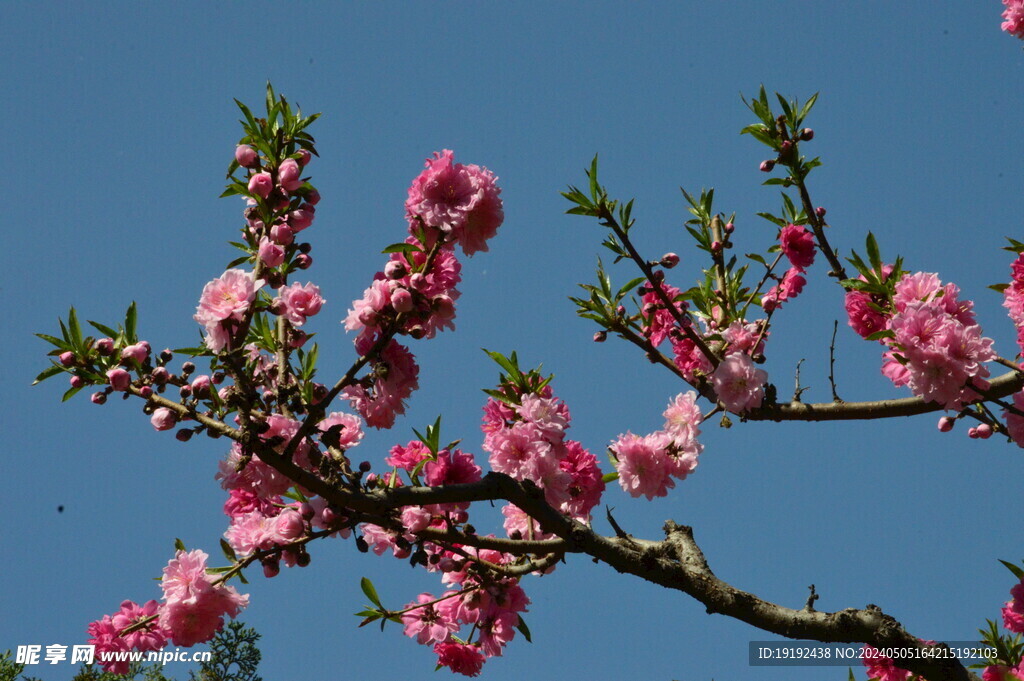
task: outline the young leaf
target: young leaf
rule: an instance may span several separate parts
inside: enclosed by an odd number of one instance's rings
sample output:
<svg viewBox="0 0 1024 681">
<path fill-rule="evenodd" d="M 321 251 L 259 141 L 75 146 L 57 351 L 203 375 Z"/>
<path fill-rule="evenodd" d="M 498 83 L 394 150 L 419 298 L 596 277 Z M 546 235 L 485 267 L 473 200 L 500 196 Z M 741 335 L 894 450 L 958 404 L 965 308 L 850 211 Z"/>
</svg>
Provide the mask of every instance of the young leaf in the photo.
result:
<svg viewBox="0 0 1024 681">
<path fill-rule="evenodd" d="M 1003 564 L 1006 568 L 1012 572 L 1017 579 L 1024 579 L 1024 570 L 1019 566 L 1009 562 L 1000 559 L 999 562 Z"/>
<path fill-rule="evenodd" d="M 220 541 L 220 546 L 225 557 L 230 561 L 234 563 L 237 562 L 237 557 L 232 547 L 227 542 L 225 539 L 221 538 Z"/>
<path fill-rule="evenodd" d="M 187 551 L 187 550 L 183 542 L 180 538 L 175 538 L 175 547 L 176 551 Z"/>
<path fill-rule="evenodd" d="M 363 577 L 361 580 L 360 585 L 363 592 L 370 601 L 379 608 L 383 609 L 383 608 L 376 590 L 370 579 Z"/>
<path fill-rule="evenodd" d="M 530 631 L 524 619 L 519 615 L 519 620 L 516 627 L 522 634 L 527 641 L 528 642 L 532 643 L 532 639 Z"/>
<path fill-rule="evenodd" d="M 31 385 L 35 385 L 46 379 L 63 372 L 64 368 L 61 366 L 53 363 L 51 366 L 43 370 L 35 379 Z"/>
</svg>

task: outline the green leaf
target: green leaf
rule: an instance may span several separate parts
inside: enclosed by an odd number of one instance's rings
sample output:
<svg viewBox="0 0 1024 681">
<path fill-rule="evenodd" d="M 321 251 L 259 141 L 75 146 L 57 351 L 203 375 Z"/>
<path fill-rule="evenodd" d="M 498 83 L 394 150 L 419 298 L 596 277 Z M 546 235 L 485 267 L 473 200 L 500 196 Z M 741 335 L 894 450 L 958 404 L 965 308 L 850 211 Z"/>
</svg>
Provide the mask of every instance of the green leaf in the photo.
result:
<svg viewBox="0 0 1024 681">
<path fill-rule="evenodd" d="M 872 232 L 869 232 L 866 239 L 866 248 L 868 257 L 874 271 L 880 273 L 882 272 L 882 262 L 877 242 Z"/>
<path fill-rule="evenodd" d="M 225 557 L 230 561 L 237 564 L 238 560 L 237 557 L 232 547 L 228 543 L 225 539 L 221 538 L 220 541 L 220 546 Z"/>
<path fill-rule="evenodd" d="M 106 336 L 113 338 L 117 338 L 119 332 L 114 330 L 110 327 L 88 319 L 88 323 Z"/>
<path fill-rule="evenodd" d="M 178 348 L 172 350 L 172 353 L 189 355 L 193 357 L 213 355 L 212 351 L 208 348 L 204 346 L 198 346 L 200 347 Z"/>
<path fill-rule="evenodd" d="M 895 338 L 895 332 L 891 330 L 883 330 L 870 334 L 865 340 L 873 341 L 891 338 Z"/>
<path fill-rule="evenodd" d="M 184 543 L 180 538 L 176 538 L 174 544 L 176 551 L 187 551 Z"/>
<path fill-rule="evenodd" d="M 396 243 L 385 248 L 382 252 L 383 254 L 398 253 L 408 254 L 421 251 L 421 249 L 412 244 L 406 243 Z"/>
<path fill-rule="evenodd" d="M 596 203 L 599 199 L 598 168 L 598 155 L 595 154 L 589 171 L 586 172 L 589 180 L 589 186 L 592 200 Z"/>
<path fill-rule="evenodd" d="M 225 266 L 225 269 L 230 269 L 250 260 L 253 256 L 245 255 L 247 256 L 242 256 L 233 260 Z"/>
<path fill-rule="evenodd" d="M 516 628 L 521 632 L 524 637 L 528 642 L 532 643 L 532 639 L 530 631 L 524 619 L 520 614 L 518 623 L 516 624 Z"/>
<path fill-rule="evenodd" d="M 619 476 L 619 472 L 612 472 L 602 475 L 602 481 L 606 483 L 618 480 Z"/>
<path fill-rule="evenodd" d="M 61 402 L 66 402 L 67 401 L 81 390 L 82 390 L 84 386 L 77 387 L 73 387 L 66 391 L 62 397 Z"/>
<path fill-rule="evenodd" d="M 619 302 L 626 294 L 642 282 L 645 281 L 645 277 L 638 277 L 628 282 L 620 288 L 615 297 L 615 302 Z"/>
<path fill-rule="evenodd" d="M 1009 284 L 1005 283 L 997 284 L 988 286 L 987 287 L 998 292 L 1003 293 L 1008 287 L 1009 289 Z"/>
<path fill-rule="evenodd" d="M 73 306 L 69 311 L 68 326 L 72 344 L 78 349 L 83 350 L 81 331 L 76 312 Z"/>
<path fill-rule="evenodd" d="M 52 364 L 51 366 L 45 369 L 39 374 L 37 376 L 31 385 L 36 385 L 44 380 L 60 373 L 64 372 L 64 368 L 60 365 L 56 364 Z"/>
<path fill-rule="evenodd" d="M 73 350 L 73 347 L 68 342 L 46 334 L 34 334 L 38 337 L 54 345 L 62 350 L 69 351 Z"/>
<path fill-rule="evenodd" d="M 370 601 L 379 608 L 383 609 L 380 599 L 374 586 L 371 580 L 363 576 L 361 579 L 360 585 L 363 592 Z"/>
<path fill-rule="evenodd" d="M 745 254 L 746 257 L 767 267 L 767 264 L 764 258 L 758 254 L 754 253 Z"/>
<path fill-rule="evenodd" d="M 137 339 L 136 336 L 137 310 L 134 300 L 129 306 L 126 312 L 125 325 L 125 335 L 128 343 L 135 343 Z"/>
<path fill-rule="evenodd" d="M 1024 579 L 1024 570 L 1019 566 L 1009 562 L 1000 559 L 999 563 L 1000 562 L 1019 580 Z"/>
</svg>

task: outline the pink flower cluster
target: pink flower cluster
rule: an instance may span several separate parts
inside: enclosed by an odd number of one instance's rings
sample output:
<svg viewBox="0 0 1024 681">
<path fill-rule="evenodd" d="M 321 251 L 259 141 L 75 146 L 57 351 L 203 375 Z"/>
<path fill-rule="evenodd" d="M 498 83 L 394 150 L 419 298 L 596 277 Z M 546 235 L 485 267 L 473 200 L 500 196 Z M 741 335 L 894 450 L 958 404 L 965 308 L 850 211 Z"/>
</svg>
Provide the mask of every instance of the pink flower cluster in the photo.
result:
<svg viewBox="0 0 1024 681">
<path fill-rule="evenodd" d="M 518 480 L 531 480 L 544 490 L 547 501 L 568 515 L 584 520 L 589 519 L 591 509 L 599 502 L 604 486 L 596 459 L 578 443 L 564 438 L 571 419 L 567 406 L 554 396 L 549 386 L 544 386 L 539 393 L 527 392 L 508 396 L 509 404 L 491 397 L 485 406 L 482 429 L 485 434 L 484 448 L 494 471 L 506 474 Z"/>
<path fill-rule="evenodd" d="M 802 276 L 814 261 L 816 250 L 813 234 L 803 225 L 788 224 L 781 229 L 779 235 L 780 248 L 792 265 L 777 283 L 761 296 L 761 307 L 767 312 L 772 312 L 786 302 L 798 296 L 806 284 L 806 279 Z"/>
<path fill-rule="evenodd" d="M 643 331 L 644 335 L 648 337 L 654 347 L 659 347 L 677 326 L 676 316 L 670 309 L 666 307 L 660 294 L 652 287 L 645 287 L 645 291 L 642 297 L 642 309 L 645 320 Z M 689 322 L 688 305 L 685 300 L 675 300 L 682 293 L 679 289 L 658 281 L 658 285 L 673 304 L 676 311 L 685 322 Z M 663 277 L 663 272 L 655 271 L 656 276 Z"/>
<path fill-rule="evenodd" d="M 1022 661 L 1015 667 L 1010 667 L 1006 665 L 991 665 L 986 667 L 982 674 L 982 681 L 1024 681 L 1024 661 Z"/>
<path fill-rule="evenodd" d="M 375 379 L 371 385 L 355 384 L 344 389 L 343 394 L 364 419 L 369 426 L 380 429 L 393 427 L 396 416 L 405 412 L 405 401 L 418 387 L 419 368 L 412 353 L 404 346 L 393 340 L 379 353 L 379 357 L 375 365 Z"/>
<path fill-rule="evenodd" d="M 1003 291 L 1004 299 L 1003 305 L 1008 311 L 1009 316 L 1014 323 L 1017 333 L 1017 343 L 1024 353 L 1024 254 L 1020 254 L 1011 266 L 1011 280 L 1007 288 Z"/>
<path fill-rule="evenodd" d="M 486 658 L 502 655 L 503 649 L 514 637 L 522 612 L 526 612 L 530 600 L 519 584 L 519 578 L 482 578 L 478 572 L 467 570 L 476 559 L 499 565 L 510 563 L 511 557 L 493 550 L 460 547 L 465 556 L 445 550 L 439 554 L 438 569 L 443 573 L 442 581 L 453 588 L 437 598 L 428 593 L 420 594 L 414 602 L 407 604 L 401 617 L 406 635 L 424 645 L 431 645 L 438 656 L 438 664 L 466 676 L 477 676 Z M 468 638 L 460 639 L 455 636 L 465 625 L 473 628 Z"/>
<path fill-rule="evenodd" d="M 615 457 L 620 486 L 633 497 L 645 496 L 650 499 L 667 495 L 668 490 L 676 486 L 672 477 L 683 480 L 695 470 L 703 446 L 697 440 L 702 416 L 695 391 L 676 396 L 669 404 L 663 415 L 665 419 L 664 429 L 645 436 L 639 436 L 627 432 L 609 446 Z"/>
<path fill-rule="evenodd" d="M 1011 600 L 1006 602 L 1002 609 L 1002 614 L 1004 627 L 1011 632 L 1024 634 L 1024 580 L 1011 588 Z"/>
<path fill-rule="evenodd" d="M 907 385 L 917 395 L 928 401 L 935 402 L 947 409 L 959 410 L 964 403 L 977 399 L 978 395 L 968 384 L 986 389 L 989 371 L 983 364 L 995 358 L 991 339 L 982 336 L 980 327 L 976 324 L 971 300 L 958 300 L 959 289 L 952 283 L 943 286 L 937 275 L 920 272 L 906 275 L 896 284 L 891 317 L 887 321 L 887 326 L 895 336 L 887 341 L 890 349 L 886 354 L 882 372 L 898 386 Z"/>
<path fill-rule="evenodd" d="M 248 596 L 239 594 L 232 586 L 216 584 L 206 570 L 208 555 L 200 550 L 189 552 L 179 551 L 164 570 L 161 584 L 164 594 L 164 602 L 159 615 L 159 624 L 169 632 L 169 638 L 176 645 L 188 647 L 209 640 L 222 628 L 224 614 L 234 618 L 248 603 Z"/>
<path fill-rule="evenodd" d="M 94 645 L 97 659 L 105 653 L 115 653 L 136 650 L 146 652 L 164 648 L 171 634 L 158 624 L 159 607 L 157 601 L 151 600 L 141 606 L 129 600 L 125 600 L 121 605 L 120 610 L 112 615 L 105 615 L 99 620 L 88 625 L 87 630 L 90 637 L 87 643 Z M 119 675 L 127 674 L 130 664 L 127 660 L 110 660 L 101 663 L 105 671 Z M 121 634 L 128 627 L 139 627 L 129 633 Z"/>
<path fill-rule="evenodd" d="M 458 243 L 466 255 L 488 250 L 487 241 L 494 237 L 503 220 L 503 206 L 499 196 L 501 191 L 492 172 L 479 166 L 455 163 L 453 152 L 447 149 L 426 160 L 426 168 L 413 182 L 409 189 L 405 206 L 411 232 L 414 236 L 421 225 L 442 230 L 446 238 Z"/>
<path fill-rule="evenodd" d="M 1003 0 L 1003 3 L 1006 8 L 1002 13 L 1003 23 L 1000 25 L 1002 30 L 1016 37 L 1024 39 L 1024 0 Z"/>
<path fill-rule="evenodd" d="M 739 414 L 749 409 L 760 407 L 764 398 L 764 386 L 767 380 L 767 373 L 763 370 L 756 368 L 750 355 L 743 352 L 732 352 L 723 359 L 712 375 L 712 385 L 719 401 L 728 411 Z"/>
<path fill-rule="evenodd" d="M 255 279 L 254 273 L 232 268 L 219 277 L 207 283 L 202 292 L 194 319 L 206 329 L 206 345 L 215 352 L 219 352 L 227 348 L 241 321 L 255 299 L 257 291 L 264 285 L 265 281 Z"/>
</svg>

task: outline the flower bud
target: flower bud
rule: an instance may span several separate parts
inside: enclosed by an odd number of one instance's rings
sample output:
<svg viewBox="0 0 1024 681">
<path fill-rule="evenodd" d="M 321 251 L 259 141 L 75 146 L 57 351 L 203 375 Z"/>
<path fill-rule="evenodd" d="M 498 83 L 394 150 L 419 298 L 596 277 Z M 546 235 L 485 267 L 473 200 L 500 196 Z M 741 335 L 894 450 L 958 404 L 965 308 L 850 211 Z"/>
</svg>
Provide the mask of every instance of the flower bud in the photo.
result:
<svg viewBox="0 0 1024 681">
<path fill-rule="evenodd" d="M 265 266 L 273 268 L 283 264 L 285 257 L 285 252 L 283 247 L 275 243 L 266 237 L 260 239 L 258 250 L 258 256 Z"/>
<path fill-rule="evenodd" d="M 311 243 L 305 242 L 300 244 L 296 247 L 300 253 L 307 254 L 311 252 L 312 247 Z"/>
<path fill-rule="evenodd" d="M 107 401 L 107 397 L 105 393 L 101 392 L 97 392 L 92 394 L 90 399 L 94 404 L 101 405 Z"/>
<path fill-rule="evenodd" d="M 993 434 L 993 430 L 991 424 L 983 423 L 976 427 L 979 439 L 988 439 Z"/>
<path fill-rule="evenodd" d="M 776 162 L 770 159 L 769 160 L 765 160 L 760 164 L 759 169 L 763 172 L 771 172 L 774 167 Z"/>
<path fill-rule="evenodd" d="M 733 222 L 729 222 L 724 225 L 724 230 L 726 234 L 732 234 L 735 228 L 734 224 Z"/>
<path fill-rule="evenodd" d="M 186 442 L 190 440 L 193 434 L 193 430 L 185 428 L 187 429 L 181 429 L 176 432 L 175 436 L 177 440 L 182 442 Z"/>
<path fill-rule="evenodd" d="M 260 172 L 252 176 L 248 184 L 248 191 L 252 194 L 260 197 L 264 199 L 268 198 L 273 188 L 273 181 L 270 174 L 266 172 Z"/>
<path fill-rule="evenodd" d="M 938 421 L 937 427 L 939 431 L 944 433 L 952 430 L 955 423 L 955 419 L 951 417 L 947 416 L 942 416 Z"/>
<path fill-rule="evenodd" d="M 164 407 L 160 407 L 155 409 L 151 417 L 151 425 L 158 431 L 162 431 L 171 429 L 176 425 L 178 420 L 175 412 L 168 408 Z"/>
<path fill-rule="evenodd" d="M 784 155 L 789 153 L 792 149 L 793 145 L 792 141 L 788 140 L 784 140 L 780 146 L 780 155 Z"/>
<path fill-rule="evenodd" d="M 417 340 L 421 339 L 425 337 L 426 333 L 425 329 L 419 325 L 414 325 L 408 332 L 412 338 Z"/>
<path fill-rule="evenodd" d="M 206 398 L 209 394 L 212 379 L 207 375 L 197 375 L 191 384 L 191 389 L 193 394 L 198 398 Z"/>
<path fill-rule="evenodd" d="M 173 359 L 173 354 L 169 348 L 162 350 L 159 356 L 160 362 L 167 363 Z"/>
<path fill-rule="evenodd" d="M 152 396 L 153 392 L 152 388 L 149 386 L 142 386 L 139 390 L 140 396 L 145 399 L 149 399 Z"/>
<path fill-rule="evenodd" d="M 823 219 L 825 217 L 826 213 L 826 208 L 820 206 L 816 208 L 815 212 L 817 216 L 819 219 Z"/>
<path fill-rule="evenodd" d="M 281 187 L 286 191 L 291 192 L 299 188 L 302 184 L 300 177 L 301 171 L 298 162 L 294 159 L 286 159 L 280 166 L 278 170 L 278 176 Z"/>
<path fill-rule="evenodd" d="M 311 153 L 305 149 L 301 149 L 297 152 L 299 156 L 298 160 L 299 165 L 305 167 L 310 161 L 312 157 Z"/>
<path fill-rule="evenodd" d="M 235 159 L 239 164 L 240 166 L 248 168 L 258 165 L 258 154 L 253 148 L 247 145 L 237 145 L 235 152 Z"/>
<path fill-rule="evenodd" d="M 192 393 L 191 386 L 186 384 L 180 387 L 179 392 L 180 397 L 185 398 L 191 397 Z"/>
<path fill-rule="evenodd" d="M 455 317 L 455 308 L 453 300 L 448 295 L 439 295 L 432 300 L 431 305 L 434 312 L 440 319 L 449 320 Z"/>
<path fill-rule="evenodd" d="M 263 571 L 265 578 L 272 578 L 276 576 L 280 573 L 280 565 L 278 560 L 274 559 L 269 559 L 262 562 Z"/>
<path fill-rule="evenodd" d="M 294 261 L 298 269 L 308 269 L 312 265 L 313 259 L 307 254 L 299 254 Z"/>
<path fill-rule="evenodd" d="M 398 261 L 389 261 L 385 266 L 384 273 L 387 278 L 393 280 L 397 280 L 403 278 L 408 272 L 406 266 L 402 263 Z"/>
<path fill-rule="evenodd" d="M 182 374 L 186 375 L 190 374 L 195 371 L 196 367 L 194 363 L 190 362 L 185 362 L 182 366 Z"/>
<path fill-rule="evenodd" d="M 161 366 L 156 368 L 151 372 L 150 377 L 153 382 L 158 385 L 163 385 L 169 380 L 170 374 L 166 368 Z"/>
<path fill-rule="evenodd" d="M 66 367 L 74 365 L 75 359 L 75 354 L 70 351 L 66 351 L 68 352 L 60 353 L 59 360 L 62 365 Z"/>
<path fill-rule="evenodd" d="M 296 233 L 307 228 L 312 224 L 315 215 L 312 210 L 300 208 L 289 213 L 287 222 Z"/>
<path fill-rule="evenodd" d="M 980 436 L 978 432 L 978 427 L 971 427 L 968 431 L 968 436 L 972 439 L 978 439 Z"/>
<path fill-rule="evenodd" d="M 145 341 L 129 345 L 122 349 L 121 354 L 122 361 L 127 360 L 134 360 L 140 363 L 144 362 L 148 358 L 150 350 L 149 345 Z"/>
<path fill-rule="evenodd" d="M 109 356 L 113 351 L 114 346 L 113 339 L 109 338 L 103 338 L 95 342 L 95 347 L 98 353 L 102 356 Z"/>
<path fill-rule="evenodd" d="M 723 247 L 722 242 L 718 241 L 714 241 L 711 245 L 712 252 L 717 253 L 722 251 Z"/>
<path fill-rule="evenodd" d="M 126 391 L 131 383 L 131 375 L 125 370 L 119 367 L 107 371 L 106 376 L 112 388 L 117 391 Z"/>
<path fill-rule="evenodd" d="M 319 192 L 315 188 L 306 195 L 306 200 L 309 204 L 314 206 L 318 204 L 321 199 Z"/>
<path fill-rule="evenodd" d="M 290 245 L 294 240 L 294 231 L 290 226 L 284 223 L 279 223 L 272 226 L 270 232 L 270 238 L 276 243 L 282 246 Z"/>
<path fill-rule="evenodd" d="M 799 139 L 805 141 L 811 141 L 814 137 L 814 133 L 813 129 L 805 128 L 800 131 Z"/>
<path fill-rule="evenodd" d="M 675 253 L 670 252 L 663 255 L 660 261 L 661 266 L 667 269 L 671 269 L 678 265 L 680 260 L 679 256 Z"/>
<path fill-rule="evenodd" d="M 607 331 L 600 331 L 593 334 L 593 341 L 599 343 L 605 342 L 607 338 Z"/>
</svg>

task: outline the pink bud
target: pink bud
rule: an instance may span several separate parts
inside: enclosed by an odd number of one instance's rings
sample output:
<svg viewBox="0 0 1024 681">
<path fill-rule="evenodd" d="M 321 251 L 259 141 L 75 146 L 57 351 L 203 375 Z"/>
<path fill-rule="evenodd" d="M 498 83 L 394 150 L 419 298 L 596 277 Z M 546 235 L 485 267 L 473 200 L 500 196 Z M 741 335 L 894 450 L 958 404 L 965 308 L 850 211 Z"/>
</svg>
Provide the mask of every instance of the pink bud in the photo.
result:
<svg viewBox="0 0 1024 681">
<path fill-rule="evenodd" d="M 448 295 L 441 295 L 434 298 L 432 302 L 432 308 L 437 316 L 442 319 L 447 320 L 451 319 L 455 317 L 455 308 L 453 300 Z"/>
<path fill-rule="evenodd" d="M 164 367 L 158 367 L 152 371 L 150 375 L 154 383 L 158 385 L 162 385 L 166 383 L 170 377 L 168 370 Z"/>
<path fill-rule="evenodd" d="M 275 243 L 266 237 L 262 237 L 260 241 L 258 251 L 258 256 L 265 266 L 270 267 L 276 267 L 282 264 L 285 258 L 285 252 L 283 247 Z"/>
<path fill-rule="evenodd" d="M 392 294 L 391 301 L 396 312 L 403 313 L 410 312 L 414 307 L 412 295 L 407 289 L 400 288 Z"/>
<path fill-rule="evenodd" d="M 106 375 L 111 386 L 117 391 L 126 391 L 131 383 L 131 377 L 129 373 L 121 368 L 115 368 L 108 371 Z"/>
<path fill-rule="evenodd" d="M 939 431 L 944 433 L 952 430 L 955 423 L 955 419 L 948 416 L 944 416 L 939 419 L 937 427 Z"/>
<path fill-rule="evenodd" d="M 792 149 L 793 143 L 789 140 L 784 140 L 780 146 L 780 154 L 784 154 L 788 152 Z"/>
<path fill-rule="evenodd" d="M 814 137 L 814 133 L 813 129 L 807 128 L 803 128 L 800 133 L 800 139 L 804 141 L 811 141 Z"/>
<path fill-rule="evenodd" d="M 735 228 L 734 224 L 733 222 L 729 222 L 724 225 L 724 230 L 726 234 L 732 234 Z"/>
<path fill-rule="evenodd" d="M 680 260 L 679 256 L 675 253 L 670 252 L 663 255 L 660 261 L 660 264 L 667 269 L 670 269 L 674 267 L 678 264 Z"/>
<path fill-rule="evenodd" d="M 823 219 L 825 217 L 826 213 L 826 208 L 820 206 L 816 208 L 815 212 L 817 216 L 819 219 Z"/>
<path fill-rule="evenodd" d="M 308 338 L 307 334 L 299 330 L 295 330 L 289 339 L 288 343 L 290 348 L 296 349 L 301 347 L 304 345 Z"/>
<path fill-rule="evenodd" d="M 775 165 L 775 161 L 770 159 L 762 162 L 759 167 L 762 172 L 768 172 L 772 171 Z"/>
<path fill-rule="evenodd" d="M 148 356 L 150 349 L 148 343 L 142 342 L 131 344 L 122 349 L 121 354 L 122 361 L 125 360 L 134 360 L 140 363 L 144 362 Z"/>
<path fill-rule="evenodd" d="M 75 353 L 68 351 L 67 352 L 61 353 L 59 357 L 59 360 L 62 365 L 67 367 L 73 365 L 75 361 Z"/>
<path fill-rule="evenodd" d="M 293 159 L 286 159 L 280 166 L 278 170 L 279 181 L 283 189 L 289 192 L 293 191 L 299 188 L 302 184 L 300 177 L 301 172 L 300 167 L 297 161 Z"/>
<path fill-rule="evenodd" d="M 313 189 L 306 196 L 306 200 L 309 204 L 314 205 L 318 204 L 321 198 L 320 194 L 317 190 Z"/>
<path fill-rule="evenodd" d="M 413 288 L 418 290 L 423 288 L 427 284 L 425 276 L 422 273 L 418 272 L 414 273 L 410 276 L 410 283 Z"/>
<path fill-rule="evenodd" d="M 247 168 L 256 166 L 258 163 L 258 154 L 253 148 L 247 145 L 240 145 L 236 147 L 235 154 L 235 158 L 239 165 Z"/>
<path fill-rule="evenodd" d="M 332 526 L 340 520 L 338 514 L 329 507 L 325 507 L 320 515 L 321 524 L 328 528 Z"/>
<path fill-rule="evenodd" d="M 288 223 L 296 233 L 309 227 L 314 220 L 315 214 L 312 210 L 301 208 L 289 213 L 288 218 Z"/>
<path fill-rule="evenodd" d="M 714 241 L 711 245 L 711 250 L 716 253 L 721 251 L 723 248 L 722 242 L 718 241 Z"/>
<path fill-rule="evenodd" d="M 273 226 L 270 231 L 270 236 L 273 241 L 278 244 L 284 246 L 290 245 L 294 240 L 294 232 L 290 226 L 284 223 L 278 223 Z"/>
<path fill-rule="evenodd" d="M 385 265 L 384 274 L 388 279 L 395 280 L 403 278 L 407 273 L 407 269 L 405 265 L 398 261 L 390 261 Z"/>
<path fill-rule="evenodd" d="M 980 437 L 977 427 L 971 427 L 968 431 L 968 436 L 973 439 L 976 439 Z"/>
<path fill-rule="evenodd" d="M 300 165 L 304 167 L 311 161 L 312 155 L 307 149 L 301 149 L 297 152 L 299 156 L 298 161 Z"/>
<path fill-rule="evenodd" d="M 313 261 L 312 257 L 307 254 L 301 254 L 296 257 L 294 261 L 298 269 L 307 269 L 312 266 Z"/>
<path fill-rule="evenodd" d="M 599 343 L 605 342 L 607 338 L 607 332 L 605 331 L 594 332 L 593 341 Z"/>
<path fill-rule="evenodd" d="M 107 397 L 105 393 L 101 392 L 98 392 L 91 395 L 91 399 L 92 403 L 99 405 L 103 404 L 107 401 Z"/>
<path fill-rule="evenodd" d="M 95 347 L 98 353 L 102 356 L 109 356 L 113 351 L 114 344 L 112 338 L 104 338 L 96 341 Z"/>
<path fill-rule="evenodd" d="M 197 397 L 202 398 L 208 395 L 212 383 L 209 375 L 198 375 L 193 380 L 191 384 L 192 393 Z"/>
<path fill-rule="evenodd" d="M 280 572 L 280 566 L 279 561 L 274 560 L 262 563 L 265 578 L 272 578 L 277 576 Z"/>
<path fill-rule="evenodd" d="M 270 174 L 266 172 L 261 172 L 251 176 L 248 186 L 248 191 L 253 194 L 265 199 L 269 196 L 273 188 L 273 181 Z"/>
<path fill-rule="evenodd" d="M 283 538 L 289 541 L 297 539 L 303 535 L 305 531 L 305 524 L 301 516 L 298 512 L 285 510 L 275 520 L 275 528 L 277 533 Z"/>
<path fill-rule="evenodd" d="M 174 427 L 177 423 L 177 415 L 171 409 L 164 407 L 160 407 L 155 410 L 151 416 L 151 425 L 158 431 L 168 430 Z"/>
<path fill-rule="evenodd" d="M 979 438 L 983 439 L 987 439 L 992 436 L 993 432 L 992 426 L 986 423 L 982 423 L 976 428 Z"/>
<path fill-rule="evenodd" d="M 193 431 L 189 429 L 181 429 L 176 432 L 175 436 L 178 441 L 185 442 L 189 441 L 193 435 Z"/>
<path fill-rule="evenodd" d="M 152 396 L 153 392 L 152 388 L 149 386 L 144 386 L 139 389 L 139 393 L 142 398 L 148 399 Z"/>
</svg>

